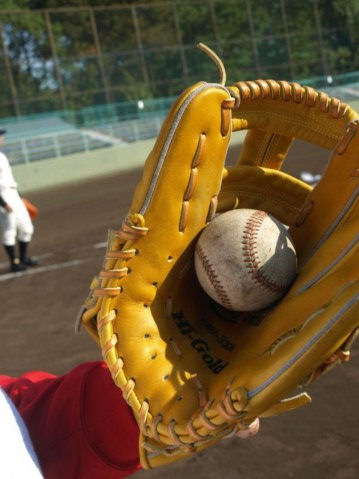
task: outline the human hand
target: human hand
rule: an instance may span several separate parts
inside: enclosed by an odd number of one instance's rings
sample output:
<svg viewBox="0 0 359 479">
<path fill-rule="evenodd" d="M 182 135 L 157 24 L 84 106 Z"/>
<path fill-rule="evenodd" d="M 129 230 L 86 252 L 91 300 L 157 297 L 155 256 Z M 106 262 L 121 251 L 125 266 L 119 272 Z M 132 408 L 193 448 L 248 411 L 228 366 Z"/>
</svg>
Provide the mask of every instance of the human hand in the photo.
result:
<svg viewBox="0 0 359 479">
<path fill-rule="evenodd" d="M 246 429 L 242 429 L 236 432 L 236 436 L 242 439 L 246 439 L 250 437 L 254 436 L 258 433 L 260 425 L 260 421 L 257 417 Z"/>
<path fill-rule="evenodd" d="M 13 211 L 12 207 L 10 205 L 6 204 L 4 207 L 7 213 L 12 213 Z"/>
</svg>

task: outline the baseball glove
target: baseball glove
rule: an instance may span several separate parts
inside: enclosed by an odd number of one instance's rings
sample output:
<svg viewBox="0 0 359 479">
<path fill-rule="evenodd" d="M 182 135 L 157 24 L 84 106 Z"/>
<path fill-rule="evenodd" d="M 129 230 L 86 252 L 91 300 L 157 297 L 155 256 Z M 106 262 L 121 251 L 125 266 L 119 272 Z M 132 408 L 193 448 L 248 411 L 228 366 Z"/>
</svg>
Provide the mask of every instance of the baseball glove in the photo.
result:
<svg viewBox="0 0 359 479">
<path fill-rule="evenodd" d="M 28 212 L 31 219 L 32 220 L 34 220 L 38 215 L 38 208 L 33 204 L 26 198 L 22 197 L 22 200 Z"/>
<path fill-rule="evenodd" d="M 128 215 L 118 230 L 110 233 L 103 270 L 93 282 L 81 316 L 83 324 L 99 344 L 113 378 L 136 416 L 141 433 L 139 447 L 143 468 L 155 467 L 192 454 L 249 425 L 258 417 L 275 415 L 308 403 L 311 398 L 304 392 L 288 398 L 295 388 L 311 381 L 334 365 L 349 359 L 349 349 L 359 328 L 359 234 L 359 122 L 357 113 L 345 104 L 311 88 L 284 81 L 262 80 L 242 82 L 226 88 L 223 79 L 220 84 L 199 83 L 187 89 L 176 101 L 167 115 L 155 145 L 144 166 L 142 178 L 135 191 Z M 291 288 L 281 300 L 267 310 L 256 314 L 228 311 L 214 303 L 200 287 L 194 269 L 194 248 L 198 236 L 215 215 L 234 208 L 252 208 L 266 211 L 290 227 L 298 257 L 298 274 Z M 314 188 L 279 170 L 295 137 L 334 151 L 330 162 L 321 180 Z M 248 130 L 237 164 L 226 168 L 225 159 L 232 131 Z"/>
</svg>

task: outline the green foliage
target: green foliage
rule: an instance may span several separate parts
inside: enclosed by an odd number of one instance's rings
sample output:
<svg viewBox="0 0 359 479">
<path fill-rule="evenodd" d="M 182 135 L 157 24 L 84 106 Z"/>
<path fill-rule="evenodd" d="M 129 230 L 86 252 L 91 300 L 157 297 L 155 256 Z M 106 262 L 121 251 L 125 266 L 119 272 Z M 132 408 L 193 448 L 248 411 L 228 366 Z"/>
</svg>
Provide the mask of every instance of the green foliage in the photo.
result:
<svg viewBox="0 0 359 479">
<path fill-rule="evenodd" d="M 0 94 L 0 117 L 15 113 L 15 104 L 22 114 L 52 109 L 70 108 L 77 109 L 99 103 L 176 95 L 197 80 L 218 81 L 217 68 L 206 55 L 195 47 L 198 41 L 204 42 L 220 55 L 226 67 L 229 83 L 259 77 L 292 80 L 335 74 L 359 70 L 359 0 L 199 0 L 167 1 L 142 0 L 140 4 L 135 0 L 2 0 L 0 16 L 7 57 L 11 66 L 11 76 L 6 67 L 6 58 L 1 53 Z"/>
<path fill-rule="evenodd" d="M 356 0 L 348 0 L 344 1 L 338 0 L 333 0 L 329 2 L 320 0 L 321 14 L 321 24 L 323 25 L 325 53 L 328 59 L 330 70 L 338 73 L 342 73 L 358 69 L 359 61 L 359 2 Z"/>
</svg>

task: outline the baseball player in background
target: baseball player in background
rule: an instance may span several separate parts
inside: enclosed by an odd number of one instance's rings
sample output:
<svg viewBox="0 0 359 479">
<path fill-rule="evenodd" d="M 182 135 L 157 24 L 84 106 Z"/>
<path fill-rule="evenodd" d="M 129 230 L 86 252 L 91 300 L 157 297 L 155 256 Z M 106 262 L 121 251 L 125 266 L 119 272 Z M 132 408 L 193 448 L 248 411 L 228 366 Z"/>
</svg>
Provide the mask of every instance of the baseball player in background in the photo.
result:
<svg viewBox="0 0 359 479">
<path fill-rule="evenodd" d="M 1 239 L 10 262 L 10 269 L 13 273 L 25 270 L 29 266 L 34 266 L 38 264 L 36 260 L 27 256 L 27 249 L 32 237 L 34 229 L 30 216 L 17 190 L 17 184 L 13 176 L 9 161 L 5 154 L 0 151 L 0 222 L 2 233 Z M 6 130 L 0 128 L 0 148 L 3 143 Z M 16 239 L 18 240 L 19 250 L 19 257 L 17 257 L 15 249 Z"/>
</svg>

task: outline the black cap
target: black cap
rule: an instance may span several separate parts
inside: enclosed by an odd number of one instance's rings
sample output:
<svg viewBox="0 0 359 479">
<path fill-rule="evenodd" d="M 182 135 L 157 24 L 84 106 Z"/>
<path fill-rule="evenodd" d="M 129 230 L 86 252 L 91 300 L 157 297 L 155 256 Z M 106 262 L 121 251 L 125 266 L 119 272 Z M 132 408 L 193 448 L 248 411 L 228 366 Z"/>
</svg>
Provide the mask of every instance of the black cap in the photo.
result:
<svg viewBox="0 0 359 479">
<path fill-rule="evenodd" d="M 4 133 L 5 135 L 7 130 L 3 128 L 0 127 L 0 136 L 4 135 Z"/>
</svg>

